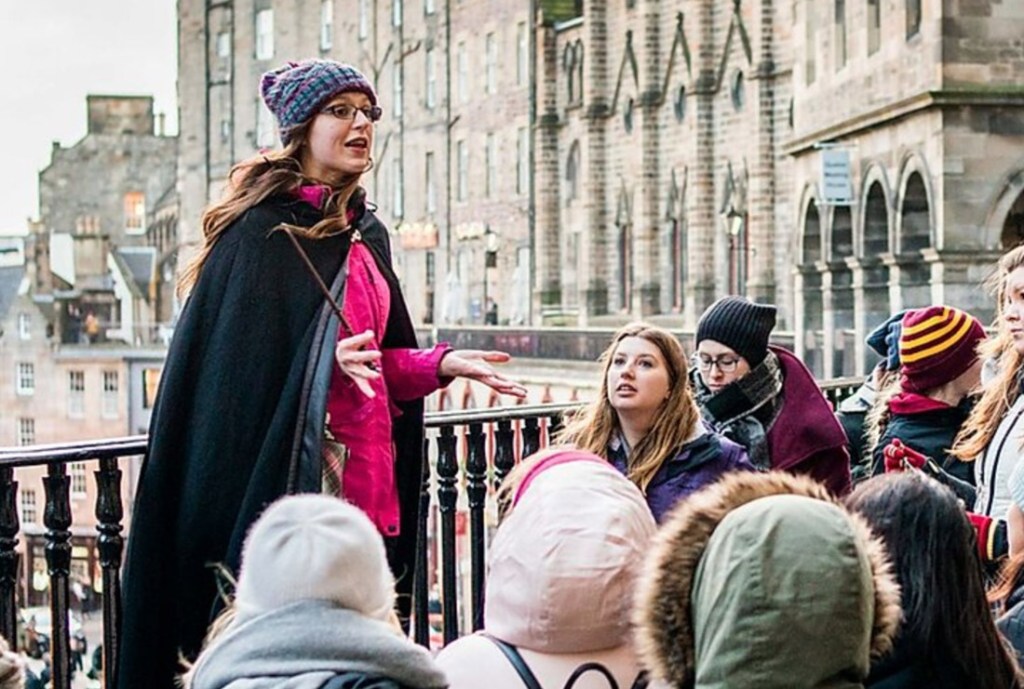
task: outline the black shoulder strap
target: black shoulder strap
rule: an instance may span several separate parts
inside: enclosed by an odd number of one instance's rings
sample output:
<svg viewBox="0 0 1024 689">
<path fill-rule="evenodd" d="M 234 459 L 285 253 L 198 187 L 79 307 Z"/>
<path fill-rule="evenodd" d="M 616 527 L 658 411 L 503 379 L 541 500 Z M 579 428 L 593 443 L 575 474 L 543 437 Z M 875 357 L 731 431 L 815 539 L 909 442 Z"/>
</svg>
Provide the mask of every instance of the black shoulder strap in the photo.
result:
<svg viewBox="0 0 1024 689">
<path fill-rule="evenodd" d="M 482 631 L 482 636 L 488 639 L 499 648 L 519 675 L 527 689 L 543 689 L 542 685 L 529 667 L 515 646 Z M 580 677 L 589 672 L 597 672 L 603 675 L 609 684 L 610 689 L 619 689 L 619 685 L 612 674 L 603 664 L 595 662 L 586 662 L 576 667 L 563 686 L 563 689 L 573 689 Z M 646 685 L 646 677 L 642 672 L 633 684 L 632 689 L 644 689 Z"/>
<path fill-rule="evenodd" d="M 523 682 L 527 689 L 543 689 L 541 685 L 536 677 L 527 665 L 516 647 L 489 634 L 483 633 L 481 635 L 488 639 L 497 646 L 509 661 Z"/>
<path fill-rule="evenodd" d="M 590 671 L 595 671 L 603 675 L 609 683 L 610 689 L 619 689 L 617 682 L 609 670 L 603 664 L 595 662 L 588 662 L 580 665 L 575 669 L 568 679 L 563 689 L 572 689 L 580 677 Z"/>
</svg>

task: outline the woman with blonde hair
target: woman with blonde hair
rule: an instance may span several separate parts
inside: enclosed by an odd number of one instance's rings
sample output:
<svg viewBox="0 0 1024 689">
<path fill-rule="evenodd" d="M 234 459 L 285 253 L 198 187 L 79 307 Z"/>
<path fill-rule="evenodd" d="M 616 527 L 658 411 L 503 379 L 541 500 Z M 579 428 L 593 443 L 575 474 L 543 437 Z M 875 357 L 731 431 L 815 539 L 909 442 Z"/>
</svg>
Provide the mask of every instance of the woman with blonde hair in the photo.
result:
<svg viewBox="0 0 1024 689">
<path fill-rule="evenodd" d="M 420 350 L 397 276 L 392 267 L 388 233 L 361 186 L 362 175 L 371 168 L 375 124 L 383 115 L 374 87 L 356 68 L 330 60 L 303 60 L 264 74 L 259 87 L 264 102 L 278 122 L 283 148 L 239 163 L 229 176 L 224 198 L 207 209 L 202 220 L 204 242 L 180 280 L 186 300 L 169 349 L 150 426 L 148 453 L 142 468 L 127 553 L 118 682 L 124 688 L 171 689 L 179 656 L 194 657 L 218 601 L 213 562 L 237 571 L 244 534 L 266 505 L 286 493 L 323 492 L 341 496 L 365 512 L 386 541 L 388 557 L 399 588 L 398 612 L 408 614 L 414 567 L 423 461 L 422 398 L 455 376 L 467 376 L 504 393 L 523 397 L 524 389 L 495 372 L 491 364 L 509 359 L 503 352 L 453 351 L 446 345 Z"/>
<path fill-rule="evenodd" d="M 1022 362 L 1024 358 L 1024 246 L 1020 246 L 1005 254 L 999 261 L 996 290 L 999 316 L 997 320 L 998 333 L 980 353 L 995 360 L 995 376 L 986 382 L 980 399 L 967 419 L 950 453 L 964 462 L 974 462 L 974 474 L 977 493 L 973 511 L 984 516 L 999 519 L 1005 518 L 1012 504 L 1009 479 L 1020 458 L 1024 437 L 1024 396 L 1021 385 Z"/>
<path fill-rule="evenodd" d="M 714 433 L 703 423 L 687 375 L 686 359 L 680 342 L 669 331 L 644 323 L 634 323 L 619 330 L 602 356 L 603 370 L 601 387 L 597 399 L 578 413 L 558 436 L 557 441 L 594 453 L 610 462 L 636 484 L 644 494 L 658 522 L 679 499 L 735 470 L 754 470 L 741 446 Z"/>
</svg>

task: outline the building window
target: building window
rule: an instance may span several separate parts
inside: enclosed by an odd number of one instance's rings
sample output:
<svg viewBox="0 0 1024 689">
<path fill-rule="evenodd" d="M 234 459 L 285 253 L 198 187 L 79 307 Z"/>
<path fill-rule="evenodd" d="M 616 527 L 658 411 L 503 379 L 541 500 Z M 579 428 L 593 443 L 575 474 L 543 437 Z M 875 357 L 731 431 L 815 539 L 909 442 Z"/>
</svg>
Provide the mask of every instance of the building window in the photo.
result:
<svg viewBox="0 0 1024 689">
<path fill-rule="evenodd" d="M 399 28 L 402 24 L 402 0 L 392 0 L 392 25 Z"/>
<path fill-rule="evenodd" d="M 460 42 L 457 47 L 457 90 L 460 103 L 465 103 L 469 100 L 468 77 L 468 58 L 465 42 Z"/>
<path fill-rule="evenodd" d="M 570 147 L 569 153 L 567 158 L 565 176 L 567 195 L 567 202 L 571 203 L 579 197 L 579 183 L 580 163 L 581 149 L 578 141 L 574 141 Z"/>
<path fill-rule="evenodd" d="M 334 4 L 333 0 L 321 0 L 321 17 L 320 48 L 323 52 L 331 49 L 333 45 L 333 32 Z"/>
<path fill-rule="evenodd" d="M 161 375 L 161 369 L 147 368 L 142 371 L 142 390 L 143 396 L 142 403 L 144 409 L 152 409 L 154 405 L 159 387 Z"/>
<path fill-rule="evenodd" d="M 74 418 L 79 418 L 84 416 L 85 408 L 84 402 L 85 394 L 84 371 L 78 370 L 69 371 L 68 380 L 68 416 Z"/>
<path fill-rule="evenodd" d="M 809 85 L 813 84 L 816 78 L 816 66 L 815 62 L 816 54 L 816 17 L 815 0 L 806 0 L 805 5 L 805 58 L 804 62 L 805 84 Z"/>
<path fill-rule="evenodd" d="M 517 179 L 516 190 L 518 194 L 524 194 L 528 191 L 529 183 L 529 130 L 524 127 L 519 127 L 517 133 Z"/>
<path fill-rule="evenodd" d="M 72 462 L 69 466 L 70 489 L 71 497 L 76 498 L 85 498 L 87 491 L 87 472 L 85 463 L 81 462 Z"/>
<path fill-rule="evenodd" d="M 369 31 L 370 0 L 359 0 L 358 38 L 363 41 L 368 37 Z"/>
<path fill-rule="evenodd" d="M 486 135 L 485 156 L 485 167 L 486 171 L 485 178 L 485 197 L 490 198 L 495 193 L 496 189 L 497 167 L 496 163 L 497 153 L 494 133 L 489 133 Z"/>
<path fill-rule="evenodd" d="M 126 192 L 124 199 L 124 212 L 125 232 L 133 234 L 140 234 L 145 232 L 146 226 L 145 219 L 146 211 L 145 196 L 143 192 L 137 191 Z"/>
<path fill-rule="evenodd" d="M 231 120 L 225 117 L 220 120 L 220 138 L 222 144 L 226 144 L 230 141 L 231 135 Z"/>
<path fill-rule="evenodd" d="M 79 417 L 84 415 L 85 407 L 84 403 L 85 383 L 85 375 L 83 370 L 73 370 L 68 372 L 68 388 L 69 396 L 68 411 L 70 416 Z"/>
<path fill-rule="evenodd" d="M 435 154 L 432 152 L 427 152 L 425 156 L 425 191 L 426 213 L 430 215 L 435 213 L 437 209 L 436 198 L 436 189 Z"/>
<path fill-rule="evenodd" d="M 17 327 L 20 340 L 31 340 L 31 317 L 29 313 L 22 312 L 18 314 Z"/>
<path fill-rule="evenodd" d="M 276 141 L 275 121 L 272 114 L 260 98 L 256 99 L 256 146 L 261 149 L 273 147 Z"/>
<path fill-rule="evenodd" d="M 21 511 L 21 522 L 24 524 L 36 524 L 38 519 L 37 503 L 36 498 L 36 491 L 33 489 L 21 489 L 20 493 Z"/>
<path fill-rule="evenodd" d="M 922 4 L 921 0 L 906 0 L 906 38 L 911 38 L 920 32 L 922 17 Z"/>
<path fill-rule="evenodd" d="M 731 103 L 736 111 L 742 111 L 745 101 L 745 84 L 743 72 L 738 69 L 733 75 L 730 90 Z"/>
<path fill-rule="evenodd" d="M 393 84 L 393 101 L 392 105 L 394 118 L 401 118 L 403 111 L 403 78 L 402 74 L 401 63 L 396 61 L 394 67 Z"/>
<path fill-rule="evenodd" d="M 273 58 L 274 54 L 274 30 L 273 9 L 265 9 L 257 12 L 256 17 L 256 29 L 255 58 L 258 60 L 268 60 Z"/>
<path fill-rule="evenodd" d="M 427 48 L 425 52 L 425 101 L 427 109 L 433 109 L 436 105 L 436 79 L 435 54 L 433 48 Z"/>
<path fill-rule="evenodd" d="M 562 67 L 566 75 L 567 99 L 569 105 L 575 105 L 581 103 L 583 99 L 583 70 L 584 48 L 581 39 L 565 46 L 562 58 Z"/>
<path fill-rule="evenodd" d="M 881 0 L 867 0 L 867 13 L 868 55 L 872 55 L 878 51 L 880 47 L 880 36 Z"/>
<path fill-rule="evenodd" d="M 457 144 L 457 200 L 464 201 L 468 198 L 468 149 L 465 140 L 459 140 Z"/>
<path fill-rule="evenodd" d="M 516 83 L 521 86 L 526 83 L 529 69 L 528 58 L 528 41 L 527 26 L 526 22 L 519 22 L 517 25 L 517 56 Z"/>
<path fill-rule="evenodd" d="M 835 10 L 835 24 L 836 68 L 840 69 L 846 65 L 847 61 L 847 42 L 846 19 L 846 0 L 835 0 L 834 6 Z"/>
<path fill-rule="evenodd" d="M 34 370 L 34 364 L 30 362 L 19 362 L 16 366 L 16 394 L 25 396 L 34 394 L 35 387 Z"/>
<path fill-rule="evenodd" d="M 429 15 L 434 14 L 436 10 L 435 0 L 424 0 L 424 14 Z"/>
<path fill-rule="evenodd" d="M 494 32 L 487 34 L 485 38 L 485 89 L 487 94 L 493 94 L 497 92 L 497 42 Z"/>
<path fill-rule="evenodd" d="M 104 418 L 117 418 L 118 410 L 119 375 L 117 371 L 103 371 L 102 376 L 103 387 L 102 388 L 102 414 Z"/>
<path fill-rule="evenodd" d="M 393 210 L 392 215 L 396 218 L 402 218 L 404 215 L 404 185 L 402 159 L 396 156 L 392 160 L 393 182 Z"/>
<path fill-rule="evenodd" d="M 230 33 L 227 31 L 220 31 L 216 37 L 216 52 L 218 57 L 225 59 L 230 58 L 231 50 Z"/>
<path fill-rule="evenodd" d="M 19 418 L 17 432 L 17 446 L 27 446 L 35 444 L 36 440 L 35 431 L 35 420 L 32 418 Z"/>
</svg>

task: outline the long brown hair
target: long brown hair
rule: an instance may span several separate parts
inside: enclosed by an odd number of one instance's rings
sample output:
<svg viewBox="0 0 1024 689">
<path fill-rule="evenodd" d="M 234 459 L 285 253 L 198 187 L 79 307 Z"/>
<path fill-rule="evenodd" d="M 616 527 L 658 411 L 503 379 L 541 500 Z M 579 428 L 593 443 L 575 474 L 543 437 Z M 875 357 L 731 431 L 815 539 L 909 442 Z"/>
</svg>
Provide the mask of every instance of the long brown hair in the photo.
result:
<svg viewBox="0 0 1024 689">
<path fill-rule="evenodd" d="M 846 506 L 866 519 L 873 532 L 884 541 L 899 580 L 903 611 L 903 620 L 896 644 L 922 660 L 927 667 L 956 674 L 946 680 L 950 685 L 969 686 L 979 689 L 1021 688 L 1022 676 L 1014 655 L 997 630 L 986 599 L 982 565 L 977 549 L 975 532 L 956 496 L 950 489 L 919 472 L 882 474 L 862 483 L 844 501 Z"/>
<path fill-rule="evenodd" d="M 662 354 L 669 376 L 669 396 L 656 411 L 651 429 L 629 454 L 627 476 L 644 492 L 662 464 L 688 440 L 692 437 L 700 421 L 700 415 L 688 380 L 686 359 L 680 342 L 668 331 L 646 323 L 633 323 L 620 329 L 599 359 L 603 364 L 599 397 L 575 415 L 557 437 L 556 443 L 570 444 L 608 459 L 608 445 L 621 429 L 617 415 L 610 403 L 607 378 L 614 354 L 620 342 L 629 337 L 638 337 L 655 345 Z"/>
<path fill-rule="evenodd" d="M 891 418 L 891 412 L 889 408 L 889 402 L 902 391 L 899 371 L 886 371 L 878 377 L 878 388 L 875 399 L 865 416 L 864 424 L 865 456 L 871 457 L 877 445 L 885 431 Z"/>
<path fill-rule="evenodd" d="M 1013 593 L 1024 584 L 1024 549 L 1007 559 L 1000 570 L 999 576 L 993 587 L 989 590 L 988 597 L 989 602 L 995 606 L 997 616 L 1001 615 L 1008 611 L 1007 603 Z"/>
<path fill-rule="evenodd" d="M 984 453 L 998 426 L 1020 392 L 1018 377 L 1022 359 L 1007 328 L 1003 317 L 1006 283 L 1009 274 L 1024 266 L 1024 244 L 1003 255 L 999 262 L 998 271 L 994 276 L 997 311 L 996 326 L 999 334 L 979 346 L 979 356 L 994 358 L 998 365 L 996 377 L 985 385 L 980 399 L 971 412 L 955 441 L 950 453 L 963 461 L 973 461 Z"/>
<path fill-rule="evenodd" d="M 282 150 L 266 152 L 241 162 L 232 168 L 222 198 L 206 208 L 202 217 L 203 245 L 181 274 L 177 286 L 178 297 L 185 297 L 195 284 L 215 244 L 231 224 L 247 211 L 271 196 L 293 192 L 303 185 L 323 183 L 308 177 L 303 173 L 301 162 L 307 147 L 307 139 L 312 119 L 289 130 L 289 142 Z M 314 239 L 328 236 L 347 229 L 348 223 L 345 211 L 352 196 L 359 187 L 361 174 L 344 179 L 341 185 L 334 188 L 324 207 L 324 218 L 309 228 L 287 226 L 297 233 Z"/>
</svg>

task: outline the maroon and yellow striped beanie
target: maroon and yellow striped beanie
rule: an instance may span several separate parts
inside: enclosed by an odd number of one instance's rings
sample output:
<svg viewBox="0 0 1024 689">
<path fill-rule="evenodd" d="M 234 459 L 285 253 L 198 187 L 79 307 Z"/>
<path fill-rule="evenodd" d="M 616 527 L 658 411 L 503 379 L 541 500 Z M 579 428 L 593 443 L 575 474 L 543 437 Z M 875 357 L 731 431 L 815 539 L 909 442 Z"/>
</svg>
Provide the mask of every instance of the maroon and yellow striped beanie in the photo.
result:
<svg viewBox="0 0 1024 689">
<path fill-rule="evenodd" d="M 904 389 L 911 392 L 921 392 L 941 386 L 955 379 L 969 369 L 977 359 L 976 346 L 986 337 L 983 326 L 976 318 L 961 310 L 946 306 L 932 306 L 908 311 L 903 318 L 899 346 L 902 376 L 901 381 Z"/>
</svg>

